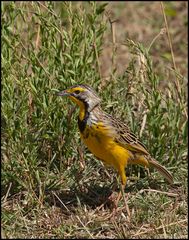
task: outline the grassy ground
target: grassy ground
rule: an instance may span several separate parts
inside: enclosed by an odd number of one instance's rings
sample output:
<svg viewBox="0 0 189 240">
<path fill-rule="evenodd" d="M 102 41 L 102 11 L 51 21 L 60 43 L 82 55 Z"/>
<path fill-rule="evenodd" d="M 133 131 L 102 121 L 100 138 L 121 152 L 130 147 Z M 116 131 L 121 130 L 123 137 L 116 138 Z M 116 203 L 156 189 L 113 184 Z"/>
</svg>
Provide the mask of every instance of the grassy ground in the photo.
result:
<svg viewBox="0 0 189 240">
<path fill-rule="evenodd" d="M 2 90 L 1 116 L 2 162 L 1 178 L 2 238 L 188 238 L 187 219 L 187 95 L 186 88 L 187 82 L 187 2 L 167 2 L 163 4 L 164 12 L 160 2 L 121 2 L 103 3 L 61 2 L 57 3 L 49 2 L 3 2 L 2 7 Z M 107 169 L 87 151 L 80 141 L 76 120 L 78 112 L 70 102 L 55 95 L 56 90 L 61 90 L 75 83 L 85 83 L 94 87 L 102 98 L 104 110 L 125 121 L 147 147 L 150 153 L 173 174 L 176 183 L 170 186 L 158 173 L 152 170 L 150 175 L 142 168 L 136 166 L 127 168 L 128 181 L 125 192 L 131 213 L 131 219 L 129 222 L 123 201 L 120 201 L 116 215 L 111 217 L 111 202 L 107 203 L 99 211 L 99 207 L 111 193 L 112 186 L 116 180 L 116 173 L 111 169 Z M 171 40 L 167 37 L 168 30 Z M 119 185 L 114 194 L 118 193 Z"/>
</svg>

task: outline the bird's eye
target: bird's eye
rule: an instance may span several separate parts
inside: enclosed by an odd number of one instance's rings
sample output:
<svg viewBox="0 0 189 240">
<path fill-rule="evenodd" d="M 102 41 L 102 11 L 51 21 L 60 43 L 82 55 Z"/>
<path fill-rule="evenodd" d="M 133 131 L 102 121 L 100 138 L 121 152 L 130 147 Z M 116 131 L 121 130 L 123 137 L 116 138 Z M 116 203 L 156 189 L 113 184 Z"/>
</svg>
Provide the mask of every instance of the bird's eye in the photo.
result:
<svg viewBox="0 0 189 240">
<path fill-rule="evenodd" d="M 80 92 L 80 90 L 78 90 L 74 91 L 75 94 L 79 94 Z"/>
</svg>

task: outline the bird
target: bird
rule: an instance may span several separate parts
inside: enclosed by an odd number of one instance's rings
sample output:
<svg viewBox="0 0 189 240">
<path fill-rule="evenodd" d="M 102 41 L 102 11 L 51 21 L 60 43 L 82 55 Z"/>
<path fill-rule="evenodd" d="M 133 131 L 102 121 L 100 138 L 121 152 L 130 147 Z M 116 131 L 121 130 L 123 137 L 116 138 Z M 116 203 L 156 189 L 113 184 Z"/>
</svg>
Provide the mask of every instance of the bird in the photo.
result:
<svg viewBox="0 0 189 240">
<path fill-rule="evenodd" d="M 72 100 L 79 108 L 78 125 L 81 138 L 92 154 L 106 165 L 109 165 L 115 169 L 120 177 L 121 181 L 121 190 L 116 201 L 116 206 L 118 203 L 122 193 L 123 195 L 127 180 L 125 169 L 127 165 L 134 164 L 141 165 L 146 168 L 153 167 L 171 184 L 173 184 L 173 176 L 168 170 L 152 157 L 145 146 L 129 128 L 127 124 L 102 110 L 101 105 L 101 98 L 97 94 L 93 88 L 85 84 L 77 84 L 57 93 L 58 96 L 65 96 Z M 126 202 L 125 198 L 123 197 L 125 202 Z"/>
</svg>

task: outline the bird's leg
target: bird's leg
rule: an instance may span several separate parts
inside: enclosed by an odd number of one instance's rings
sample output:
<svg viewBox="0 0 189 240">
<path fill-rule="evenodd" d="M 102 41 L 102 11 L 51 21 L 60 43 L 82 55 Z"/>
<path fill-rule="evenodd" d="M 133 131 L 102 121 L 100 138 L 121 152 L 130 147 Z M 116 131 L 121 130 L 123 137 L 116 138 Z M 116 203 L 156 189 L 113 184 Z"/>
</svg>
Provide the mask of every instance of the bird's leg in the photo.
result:
<svg viewBox="0 0 189 240">
<path fill-rule="evenodd" d="M 124 190 L 126 185 L 126 181 L 127 179 L 125 174 L 125 170 L 124 168 L 120 168 L 119 170 L 119 174 L 121 177 L 120 191 L 116 200 L 115 207 L 115 212 L 116 212 L 118 204 L 119 201 L 122 196 L 123 198 L 125 207 L 129 218 L 130 218 L 130 214 L 131 216 L 130 211 L 127 203 L 127 199 L 126 201 Z"/>
<path fill-rule="evenodd" d="M 124 185 L 121 184 L 121 189 L 118 194 L 118 196 L 116 200 L 116 204 L 115 202 L 116 208 L 117 208 L 119 202 L 122 196 L 124 199 Z"/>
<path fill-rule="evenodd" d="M 125 185 L 123 184 L 121 184 L 121 188 L 119 192 L 118 196 L 116 200 L 115 206 L 111 215 L 112 218 L 113 216 L 113 219 L 118 212 L 119 211 L 117 207 L 118 205 L 118 203 L 121 198 L 122 196 L 124 200 L 124 202 L 125 208 L 127 212 L 128 217 L 128 221 L 130 222 L 130 218 L 131 214 L 127 203 L 127 198 L 126 200 L 124 191 Z"/>
<path fill-rule="evenodd" d="M 125 206 L 129 219 L 130 219 L 131 214 L 129 208 L 128 203 L 127 205 L 127 200 L 124 192 L 125 186 L 124 184 L 121 184 L 121 189 L 120 194 L 121 192 L 120 196 L 122 194 Z"/>
</svg>

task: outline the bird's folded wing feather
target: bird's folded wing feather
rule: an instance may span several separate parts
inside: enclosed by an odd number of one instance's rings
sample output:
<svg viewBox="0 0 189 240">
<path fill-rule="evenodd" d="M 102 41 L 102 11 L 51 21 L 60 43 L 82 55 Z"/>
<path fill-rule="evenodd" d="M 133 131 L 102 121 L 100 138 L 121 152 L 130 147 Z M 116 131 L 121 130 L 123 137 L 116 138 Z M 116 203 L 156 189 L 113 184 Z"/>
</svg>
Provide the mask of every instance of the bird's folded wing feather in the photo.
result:
<svg viewBox="0 0 189 240">
<path fill-rule="evenodd" d="M 123 147 L 131 151 L 131 152 L 140 153 L 145 155 L 149 155 L 149 154 L 146 148 L 139 140 L 129 129 L 127 125 L 118 120 L 114 120 L 112 117 L 112 125 L 115 129 L 116 130 L 115 141 Z"/>
</svg>

